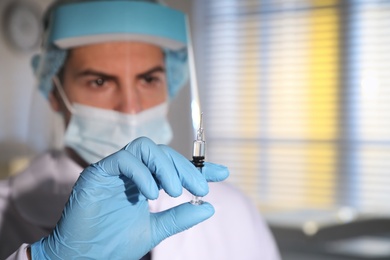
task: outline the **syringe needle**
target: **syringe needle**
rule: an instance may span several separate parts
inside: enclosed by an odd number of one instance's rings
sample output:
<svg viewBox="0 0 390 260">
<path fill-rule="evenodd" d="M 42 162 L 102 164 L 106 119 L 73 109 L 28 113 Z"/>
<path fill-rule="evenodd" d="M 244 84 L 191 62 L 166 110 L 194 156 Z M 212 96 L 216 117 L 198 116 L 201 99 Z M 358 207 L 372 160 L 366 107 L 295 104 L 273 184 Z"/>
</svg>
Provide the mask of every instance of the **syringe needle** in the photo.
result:
<svg viewBox="0 0 390 260">
<path fill-rule="evenodd" d="M 199 170 L 201 172 L 204 165 L 205 153 L 205 141 L 204 137 L 203 120 L 203 113 L 201 113 L 199 130 L 198 128 L 197 133 L 196 139 L 193 143 L 193 158 L 193 163 Z M 203 203 L 201 199 L 201 197 L 195 196 L 192 197 L 191 203 L 195 205 L 199 205 Z"/>
</svg>

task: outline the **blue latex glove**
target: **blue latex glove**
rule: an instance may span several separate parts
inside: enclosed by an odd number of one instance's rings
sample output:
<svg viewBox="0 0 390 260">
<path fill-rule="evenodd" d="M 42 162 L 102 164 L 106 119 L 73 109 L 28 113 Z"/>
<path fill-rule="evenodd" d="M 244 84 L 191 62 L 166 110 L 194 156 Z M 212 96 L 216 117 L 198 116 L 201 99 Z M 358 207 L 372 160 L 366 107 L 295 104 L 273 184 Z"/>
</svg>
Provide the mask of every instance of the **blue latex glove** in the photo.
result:
<svg viewBox="0 0 390 260">
<path fill-rule="evenodd" d="M 31 245 L 32 259 L 73 259 L 79 257 L 93 259 L 139 259 L 164 239 L 179 232 L 183 231 L 207 219 L 213 215 L 215 209 L 208 202 L 198 206 L 186 203 L 162 212 L 154 213 L 149 213 L 148 199 L 157 199 L 160 187 L 173 197 L 180 196 L 183 187 L 198 196 L 205 196 L 208 192 L 207 181 L 219 181 L 228 177 L 227 167 L 206 163 L 202 174 L 194 167 L 190 161 L 179 154 L 169 147 L 155 144 L 147 138 L 139 138 L 129 144 L 118 152 L 86 168 L 82 173 L 76 183 L 65 207 L 60 220 L 50 235 Z"/>
</svg>

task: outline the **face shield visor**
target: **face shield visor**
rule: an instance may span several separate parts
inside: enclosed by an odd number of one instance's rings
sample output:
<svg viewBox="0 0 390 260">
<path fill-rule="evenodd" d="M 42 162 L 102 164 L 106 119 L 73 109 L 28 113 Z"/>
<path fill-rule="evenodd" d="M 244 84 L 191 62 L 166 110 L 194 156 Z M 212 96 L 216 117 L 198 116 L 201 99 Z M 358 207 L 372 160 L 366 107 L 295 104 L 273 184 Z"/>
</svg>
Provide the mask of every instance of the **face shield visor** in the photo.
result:
<svg viewBox="0 0 390 260">
<path fill-rule="evenodd" d="M 116 41 L 132 41 L 143 42 L 156 45 L 162 48 L 165 54 L 165 59 L 169 98 L 174 97 L 182 86 L 187 82 L 189 75 L 188 64 L 187 41 L 188 37 L 187 32 L 186 17 L 184 13 L 162 5 L 138 1 L 88 1 L 64 4 L 51 7 L 46 17 L 47 22 L 42 47 L 42 53 L 33 57 L 32 64 L 37 80 L 38 89 L 47 98 L 53 87 L 53 78 L 60 70 L 66 60 L 67 50 L 84 45 Z M 60 119 L 54 119 L 51 114 L 49 123 L 54 130 L 43 129 L 41 131 L 37 129 L 45 123 L 33 126 L 37 132 L 45 132 L 48 137 L 48 147 L 60 147 L 63 133 L 63 125 L 59 126 Z"/>
<path fill-rule="evenodd" d="M 52 77 L 56 75 L 65 62 L 67 50 L 73 48 L 85 45 L 115 41 L 137 41 L 156 45 L 164 49 L 168 83 L 169 96 L 174 97 L 182 86 L 187 82 L 188 74 L 187 61 L 188 57 L 186 48 L 187 42 L 186 17 L 184 13 L 162 5 L 145 2 L 131 1 L 91 1 L 66 4 L 51 8 L 46 18 L 47 24 L 43 41 L 43 53 L 34 57 L 32 63 L 38 82 L 38 87 L 46 98 L 53 88 Z"/>
</svg>

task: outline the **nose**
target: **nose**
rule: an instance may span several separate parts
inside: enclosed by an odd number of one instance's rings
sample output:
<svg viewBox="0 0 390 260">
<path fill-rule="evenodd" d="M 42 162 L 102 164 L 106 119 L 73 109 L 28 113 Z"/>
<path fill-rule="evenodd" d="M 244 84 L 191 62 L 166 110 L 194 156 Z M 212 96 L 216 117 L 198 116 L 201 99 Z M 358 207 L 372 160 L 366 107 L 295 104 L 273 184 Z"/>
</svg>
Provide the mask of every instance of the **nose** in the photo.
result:
<svg viewBox="0 0 390 260">
<path fill-rule="evenodd" d="M 119 89 L 118 93 L 118 100 L 117 107 L 114 109 L 117 111 L 128 114 L 136 114 L 142 111 L 142 103 L 141 99 L 140 94 L 136 87 L 131 84 L 127 84 Z"/>
</svg>

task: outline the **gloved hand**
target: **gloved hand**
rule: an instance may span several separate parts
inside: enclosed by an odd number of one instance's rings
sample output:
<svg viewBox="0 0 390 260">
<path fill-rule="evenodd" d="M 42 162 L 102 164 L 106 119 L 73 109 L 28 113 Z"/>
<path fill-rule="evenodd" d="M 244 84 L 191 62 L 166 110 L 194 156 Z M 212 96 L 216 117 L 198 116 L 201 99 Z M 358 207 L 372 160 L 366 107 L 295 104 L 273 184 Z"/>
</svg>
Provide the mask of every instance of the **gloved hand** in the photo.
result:
<svg viewBox="0 0 390 260">
<path fill-rule="evenodd" d="M 228 172 L 226 167 L 208 163 L 203 167 L 203 175 L 193 166 L 191 162 L 167 146 L 157 145 L 146 138 L 138 138 L 116 153 L 88 167 L 82 172 L 73 189 L 68 202 L 65 207 L 60 220 L 50 235 L 31 245 L 32 259 L 73 259 L 79 257 L 94 259 L 139 259 L 164 239 L 179 232 L 183 231 L 205 220 L 213 215 L 214 209 L 211 204 L 193 205 L 188 202 L 165 211 L 156 213 L 149 213 L 148 199 L 157 199 L 160 187 L 173 197 L 180 196 L 183 187 L 198 196 L 205 196 L 208 192 L 207 181 L 219 181 L 227 178 Z"/>
</svg>

